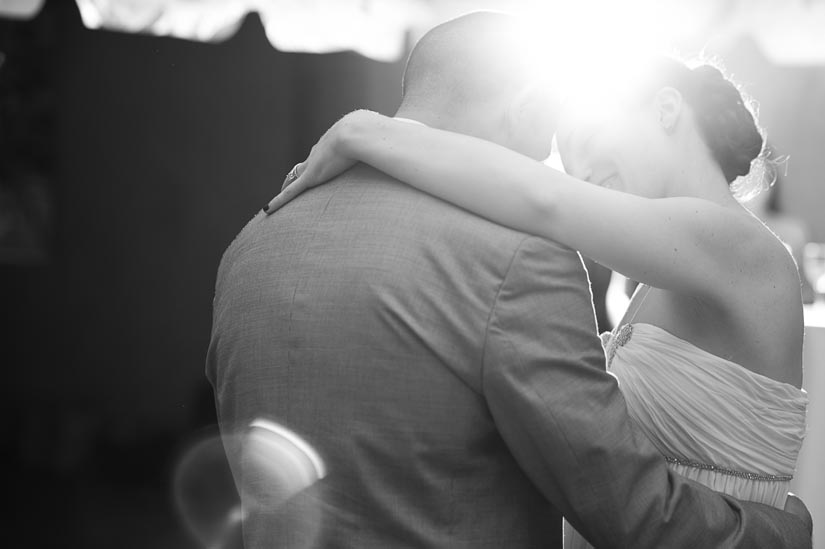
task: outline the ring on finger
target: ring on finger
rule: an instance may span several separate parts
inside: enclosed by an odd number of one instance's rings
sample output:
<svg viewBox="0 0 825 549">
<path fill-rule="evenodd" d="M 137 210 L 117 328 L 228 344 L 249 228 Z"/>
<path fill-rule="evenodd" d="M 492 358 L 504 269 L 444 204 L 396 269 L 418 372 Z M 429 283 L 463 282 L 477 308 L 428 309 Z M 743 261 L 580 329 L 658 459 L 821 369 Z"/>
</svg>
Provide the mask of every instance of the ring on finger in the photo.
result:
<svg viewBox="0 0 825 549">
<path fill-rule="evenodd" d="M 298 174 L 297 169 L 300 164 L 296 164 L 289 172 L 286 177 L 286 182 L 287 184 L 291 184 L 293 182 L 298 178 Z"/>
</svg>

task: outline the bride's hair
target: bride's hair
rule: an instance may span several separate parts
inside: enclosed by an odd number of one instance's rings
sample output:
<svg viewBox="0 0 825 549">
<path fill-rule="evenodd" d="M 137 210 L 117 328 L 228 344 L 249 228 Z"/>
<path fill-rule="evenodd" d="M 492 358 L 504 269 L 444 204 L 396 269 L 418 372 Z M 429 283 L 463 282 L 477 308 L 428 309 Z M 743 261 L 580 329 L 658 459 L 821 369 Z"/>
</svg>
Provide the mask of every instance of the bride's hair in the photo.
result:
<svg viewBox="0 0 825 549">
<path fill-rule="evenodd" d="M 663 87 L 673 87 L 681 93 L 685 102 L 692 107 L 700 132 L 713 157 L 720 167 L 736 198 L 742 201 L 747 201 L 773 182 L 773 167 L 768 157 L 764 133 L 758 124 L 756 104 L 717 66 L 705 61 L 689 64 L 672 57 L 659 57 L 651 62 L 646 68 L 643 80 L 649 91 L 653 92 Z"/>
</svg>

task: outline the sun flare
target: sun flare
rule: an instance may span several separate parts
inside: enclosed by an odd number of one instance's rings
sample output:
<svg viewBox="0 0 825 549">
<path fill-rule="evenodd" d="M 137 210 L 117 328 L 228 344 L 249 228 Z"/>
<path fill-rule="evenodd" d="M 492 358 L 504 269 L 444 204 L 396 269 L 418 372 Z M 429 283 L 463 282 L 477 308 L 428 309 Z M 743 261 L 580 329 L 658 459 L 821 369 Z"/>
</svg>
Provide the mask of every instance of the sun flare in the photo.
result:
<svg viewBox="0 0 825 549">
<path fill-rule="evenodd" d="M 657 54 L 676 52 L 679 38 L 690 35 L 701 22 L 701 14 L 688 10 L 684 3 L 671 1 L 631 0 L 620 2 L 605 0 L 586 0 L 582 1 L 532 1 L 522 5 L 517 13 L 522 16 L 526 36 L 534 37 L 535 43 L 529 48 L 530 62 L 537 72 L 538 77 L 560 87 L 567 98 L 584 90 L 595 89 L 620 81 L 635 62 Z"/>
</svg>

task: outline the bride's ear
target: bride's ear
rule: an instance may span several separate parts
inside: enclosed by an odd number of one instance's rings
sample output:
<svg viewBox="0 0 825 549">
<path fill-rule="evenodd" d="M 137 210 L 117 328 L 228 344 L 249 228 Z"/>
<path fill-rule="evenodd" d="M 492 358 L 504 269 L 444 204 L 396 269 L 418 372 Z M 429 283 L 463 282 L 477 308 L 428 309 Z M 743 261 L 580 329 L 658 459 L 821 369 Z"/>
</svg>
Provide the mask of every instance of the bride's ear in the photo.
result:
<svg viewBox="0 0 825 549">
<path fill-rule="evenodd" d="M 671 134 L 675 131 L 683 110 L 683 98 L 681 94 L 677 89 L 670 87 L 664 87 L 657 92 L 654 98 L 654 105 L 659 123 L 667 134 Z"/>
</svg>

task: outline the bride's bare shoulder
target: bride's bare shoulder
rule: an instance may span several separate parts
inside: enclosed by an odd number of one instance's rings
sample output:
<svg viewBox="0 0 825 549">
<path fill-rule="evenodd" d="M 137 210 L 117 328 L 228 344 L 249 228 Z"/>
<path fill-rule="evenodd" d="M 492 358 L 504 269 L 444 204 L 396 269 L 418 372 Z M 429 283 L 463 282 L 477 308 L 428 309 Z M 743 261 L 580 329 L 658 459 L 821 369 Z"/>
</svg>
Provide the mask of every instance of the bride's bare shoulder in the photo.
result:
<svg viewBox="0 0 825 549">
<path fill-rule="evenodd" d="M 755 267 L 751 274 L 756 281 L 761 283 L 770 282 L 771 288 L 781 292 L 790 291 L 798 294 L 800 290 L 800 283 L 798 269 L 790 249 L 767 225 L 743 207 L 738 211 L 734 211 L 730 221 L 740 226 L 740 233 L 743 237 L 743 254 L 747 254 L 750 263 Z"/>
</svg>

